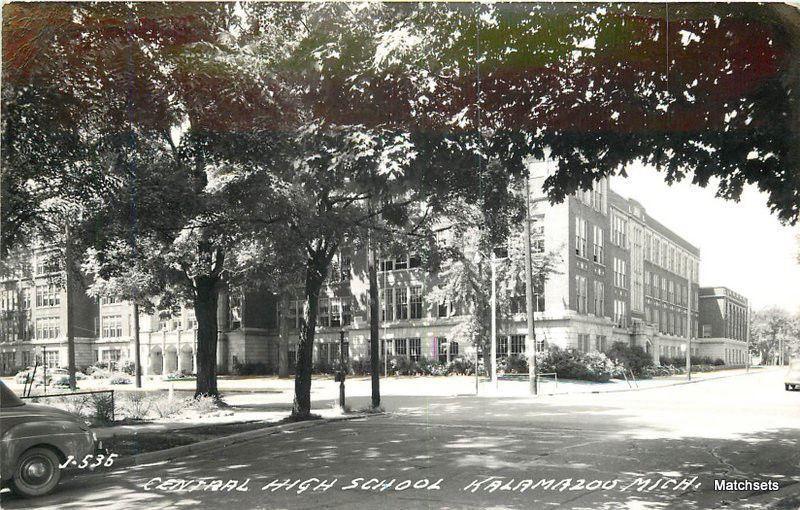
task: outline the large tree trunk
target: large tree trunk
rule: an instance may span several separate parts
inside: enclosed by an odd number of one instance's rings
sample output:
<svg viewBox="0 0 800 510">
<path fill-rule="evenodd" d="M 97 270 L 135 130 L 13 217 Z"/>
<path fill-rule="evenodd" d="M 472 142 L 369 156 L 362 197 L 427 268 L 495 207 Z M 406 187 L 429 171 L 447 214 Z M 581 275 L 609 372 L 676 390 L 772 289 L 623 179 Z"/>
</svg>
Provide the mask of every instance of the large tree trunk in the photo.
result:
<svg viewBox="0 0 800 510">
<path fill-rule="evenodd" d="M 380 408 L 380 360 L 379 315 L 379 305 L 378 284 L 375 251 L 369 246 L 368 260 L 369 292 L 370 320 L 370 352 L 371 368 L 372 396 L 371 404 L 373 409 Z"/>
<path fill-rule="evenodd" d="M 310 397 L 313 360 L 313 351 L 319 300 L 319 293 L 325 278 L 327 266 L 323 257 L 316 256 L 309 259 L 306 269 L 304 319 L 301 323 L 295 377 L 295 393 L 292 412 L 292 417 L 297 420 L 301 420 L 310 418 L 311 404 Z"/>
<path fill-rule="evenodd" d="M 207 276 L 196 277 L 194 306 L 197 323 L 197 372 L 195 397 L 206 395 L 218 397 L 216 372 L 218 331 L 217 315 L 218 293 L 218 279 Z"/>
</svg>

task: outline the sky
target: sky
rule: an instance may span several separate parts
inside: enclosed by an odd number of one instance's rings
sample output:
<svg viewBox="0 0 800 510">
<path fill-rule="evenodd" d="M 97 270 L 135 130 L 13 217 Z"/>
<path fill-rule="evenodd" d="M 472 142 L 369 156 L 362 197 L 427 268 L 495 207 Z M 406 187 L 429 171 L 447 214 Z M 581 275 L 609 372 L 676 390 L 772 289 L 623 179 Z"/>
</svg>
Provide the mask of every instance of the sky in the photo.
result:
<svg viewBox="0 0 800 510">
<path fill-rule="evenodd" d="M 738 203 L 715 197 L 716 183 L 712 181 L 705 189 L 692 184 L 690 178 L 669 186 L 664 181 L 664 175 L 648 167 L 633 165 L 628 168 L 628 178 L 616 176 L 611 179 L 611 188 L 621 195 L 639 201 L 651 216 L 700 249 L 701 257 L 700 286 L 725 286 L 747 297 L 754 311 L 770 306 L 777 306 L 794 313 L 800 311 L 800 265 L 797 261 L 797 255 L 800 250 L 796 236 L 800 231 L 798 227 L 783 226 L 767 206 L 767 197 L 754 186 L 746 187 Z"/>
</svg>

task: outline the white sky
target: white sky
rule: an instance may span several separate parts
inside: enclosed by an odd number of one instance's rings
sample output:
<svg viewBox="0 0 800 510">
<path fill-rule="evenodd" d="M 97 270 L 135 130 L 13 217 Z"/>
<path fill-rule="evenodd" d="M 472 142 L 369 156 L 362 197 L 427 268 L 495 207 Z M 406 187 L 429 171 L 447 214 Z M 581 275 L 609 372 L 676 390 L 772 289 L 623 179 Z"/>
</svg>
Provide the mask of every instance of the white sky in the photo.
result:
<svg viewBox="0 0 800 510">
<path fill-rule="evenodd" d="M 766 206 L 766 196 L 753 186 L 745 188 L 739 203 L 715 197 L 717 182 L 711 181 L 706 189 L 691 184 L 691 178 L 669 186 L 664 181 L 664 175 L 641 165 L 632 165 L 628 170 L 628 178 L 616 177 L 611 178 L 611 187 L 620 195 L 638 200 L 652 217 L 701 249 L 700 286 L 725 286 L 746 296 L 755 311 L 774 304 L 792 312 L 800 311 L 800 266 L 797 262 L 798 246 L 796 236 L 800 229 L 782 225 Z"/>
</svg>

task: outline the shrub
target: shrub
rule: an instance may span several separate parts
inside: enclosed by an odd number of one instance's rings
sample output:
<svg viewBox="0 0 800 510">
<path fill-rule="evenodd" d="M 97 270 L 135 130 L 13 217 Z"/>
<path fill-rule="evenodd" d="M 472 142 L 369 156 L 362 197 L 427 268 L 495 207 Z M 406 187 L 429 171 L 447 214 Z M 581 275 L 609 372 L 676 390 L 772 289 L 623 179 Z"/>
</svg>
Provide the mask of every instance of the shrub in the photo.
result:
<svg viewBox="0 0 800 510">
<path fill-rule="evenodd" d="M 725 365 L 725 361 L 722 359 L 718 358 L 714 360 L 713 360 L 712 364 L 716 366 L 721 366 Z"/>
<path fill-rule="evenodd" d="M 132 360 L 118 363 L 118 370 L 126 374 L 131 376 L 135 375 L 135 364 Z"/>
<path fill-rule="evenodd" d="M 58 401 L 63 407 L 67 411 L 76 415 L 82 416 L 85 410 L 89 407 L 90 401 L 89 395 L 83 394 L 77 395 L 61 396 Z"/>
<path fill-rule="evenodd" d="M 604 354 L 596 351 L 585 353 L 572 349 L 563 350 L 556 346 L 552 346 L 547 349 L 537 353 L 537 368 L 540 373 L 556 373 L 558 377 L 599 382 L 607 382 L 616 370 L 616 364 Z"/>
<path fill-rule="evenodd" d="M 121 374 L 115 374 L 110 378 L 109 383 L 112 384 L 131 384 L 131 379 L 127 375 Z"/>
<path fill-rule="evenodd" d="M 111 422 L 114 416 L 114 407 L 115 403 L 113 397 L 108 393 L 96 393 L 90 395 L 89 404 L 91 407 L 93 418 L 99 422 L 104 423 Z"/>
<path fill-rule="evenodd" d="M 252 375 L 269 375 L 273 373 L 269 366 L 262 362 L 253 362 L 241 363 L 237 362 L 233 365 L 232 374 L 241 376 Z"/>
<path fill-rule="evenodd" d="M 202 415 L 208 414 L 218 409 L 217 400 L 211 396 L 204 395 L 192 399 L 190 407 Z"/>
<path fill-rule="evenodd" d="M 160 418 L 168 418 L 173 416 L 192 406 L 193 398 L 174 398 L 170 399 L 168 395 L 163 394 L 151 398 L 150 403 L 157 416 Z"/>
<path fill-rule="evenodd" d="M 371 366 L 369 358 L 360 358 L 351 361 L 350 366 L 350 373 L 357 375 L 365 375 L 371 373 Z"/>
<path fill-rule="evenodd" d="M 141 420 L 145 418 L 151 407 L 151 401 L 145 392 L 128 392 L 123 399 L 122 407 L 124 410 L 127 418 L 134 420 Z"/>
<path fill-rule="evenodd" d="M 509 374 L 527 373 L 529 369 L 527 359 L 523 356 L 514 355 L 509 357 L 503 357 L 498 359 L 497 366 L 498 373 L 511 373 Z"/>
<path fill-rule="evenodd" d="M 313 363 L 312 372 L 318 374 L 333 374 L 335 371 L 335 366 L 331 363 L 325 360 L 319 360 Z"/>
<path fill-rule="evenodd" d="M 606 353 L 607 357 L 626 371 L 632 371 L 634 376 L 642 378 L 652 371 L 646 370 L 654 365 L 652 358 L 642 347 L 628 344 L 623 342 L 615 342 Z"/>
</svg>

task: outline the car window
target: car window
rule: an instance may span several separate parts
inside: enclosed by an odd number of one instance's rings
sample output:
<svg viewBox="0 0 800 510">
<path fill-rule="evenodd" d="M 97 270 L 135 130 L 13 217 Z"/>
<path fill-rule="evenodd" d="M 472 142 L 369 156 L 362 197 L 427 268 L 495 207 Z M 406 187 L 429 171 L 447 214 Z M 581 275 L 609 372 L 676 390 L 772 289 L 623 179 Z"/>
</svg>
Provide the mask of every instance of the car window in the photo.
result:
<svg viewBox="0 0 800 510">
<path fill-rule="evenodd" d="M 15 394 L 0 380 L 0 408 L 18 407 L 24 405 L 24 402 Z"/>
</svg>

